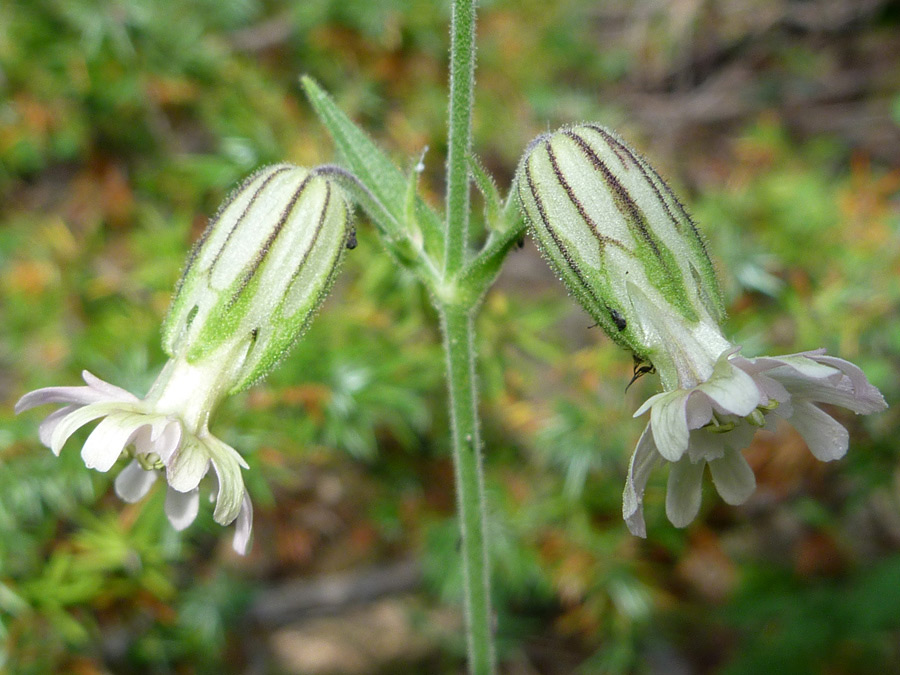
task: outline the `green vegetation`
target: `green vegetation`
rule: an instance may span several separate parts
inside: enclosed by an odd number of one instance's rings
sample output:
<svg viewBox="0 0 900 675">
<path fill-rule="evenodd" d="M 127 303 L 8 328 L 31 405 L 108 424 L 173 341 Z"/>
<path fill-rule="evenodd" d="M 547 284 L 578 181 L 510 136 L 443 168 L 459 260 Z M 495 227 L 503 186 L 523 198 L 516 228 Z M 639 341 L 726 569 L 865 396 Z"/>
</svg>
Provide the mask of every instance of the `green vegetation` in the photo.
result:
<svg viewBox="0 0 900 675">
<path fill-rule="evenodd" d="M 86 470 L 72 441 L 57 460 L 37 439 L 38 413 L 13 416 L 12 405 L 26 390 L 78 382 L 81 369 L 143 394 L 164 362 L 159 329 L 186 252 L 233 183 L 261 165 L 285 160 L 308 166 L 332 160 L 333 149 L 300 90 L 299 75 L 310 74 L 405 167 L 413 166 L 427 144 L 423 189 L 441 209 L 448 2 L 275 2 L 33 0 L 0 6 L 0 666 L 12 673 L 237 673 L 261 662 L 265 672 L 293 672 L 273 654 L 270 632 L 247 619 L 260 592 L 287 579 L 350 571 L 411 556 L 421 559 L 426 605 L 458 605 L 461 591 L 440 330 L 428 298 L 385 252 L 365 220 L 333 291 L 303 340 L 265 383 L 226 401 L 211 428 L 252 466 L 245 476 L 256 507 L 254 549 L 246 559 L 234 555 L 208 504 L 190 529 L 176 534 L 165 519 L 161 485 L 143 503 L 124 505 L 113 495 L 111 477 Z M 482 2 L 473 146 L 505 191 L 525 144 L 539 132 L 573 121 L 596 120 L 616 128 L 670 177 L 708 238 L 727 297 L 729 334 L 751 355 L 825 348 L 860 365 L 893 407 L 879 416 L 840 419 L 851 430 L 851 452 L 835 465 L 817 465 L 793 431 L 759 435 L 747 454 L 760 482 L 757 494 L 742 508 L 727 507 L 708 490 L 699 520 L 682 532 L 664 519 L 664 474 L 654 475 L 646 494 L 647 540 L 633 539 L 621 519 L 621 495 L 628 459 L 644 423 L 630 414 L 659 385 L 648 375 L 625 392 L 634 365 L 569 298 L 530 244 L 511 255 L 480 316 L 478 345 L 500 662 L 511 672 L 569 673 L 714 672 L 857 673 L 890 672 L 900 667 L 900 461 L 898 457 L 900 379 L 900 167 L 897 150 L 900 67 L 888 55 L 899 24 L 895 3 L 882 3 L 839 26 L 818 26 L 774 0 L 765 27 L 753 15 L 635 11 L 628 2 Z M 463 670 L 464 640 L 445 634 L 395 672 L 454 673 Z M 852 80 L 837 114 L 831 83 Z"/>
</svg>

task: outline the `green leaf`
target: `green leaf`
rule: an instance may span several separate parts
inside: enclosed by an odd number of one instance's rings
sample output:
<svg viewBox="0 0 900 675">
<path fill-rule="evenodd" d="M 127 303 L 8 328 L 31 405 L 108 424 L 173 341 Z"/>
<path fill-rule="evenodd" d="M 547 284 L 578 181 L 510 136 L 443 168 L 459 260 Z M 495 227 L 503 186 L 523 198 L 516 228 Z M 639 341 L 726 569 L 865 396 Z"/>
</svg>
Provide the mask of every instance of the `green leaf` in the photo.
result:
<svg viewBox="0 0 900 675">
<path fill-rule="evenodd" d="M 397 240 L 412 238 L 405 214 L 405 208 L 408 185 L 407 179 L 367 134 L 350 120 L 316 82 L 306 75 L 300 79 L 308 98 L 319 118 L 331 135 L 343 160 L 370 195 L 361 194 L 361 190 L 353 191 L 368 214 L 390 239 Z M 434 260 L 443 260 L 443 229 L 440 217 L 417 195 L 414 210 L 424 238 L 425 249 Z"/>
<path fill-rule="evenodd" d="M 477 187 L 484 199 L 485 204 L 484 211 L 485 222 L 490 229 L 497 229 L 506 223 L 501 220 L 502 203 L 500 195 L 495 182 L 474 154 L 470 155 L 468 159 L 470 172 Z"/>
</svg>

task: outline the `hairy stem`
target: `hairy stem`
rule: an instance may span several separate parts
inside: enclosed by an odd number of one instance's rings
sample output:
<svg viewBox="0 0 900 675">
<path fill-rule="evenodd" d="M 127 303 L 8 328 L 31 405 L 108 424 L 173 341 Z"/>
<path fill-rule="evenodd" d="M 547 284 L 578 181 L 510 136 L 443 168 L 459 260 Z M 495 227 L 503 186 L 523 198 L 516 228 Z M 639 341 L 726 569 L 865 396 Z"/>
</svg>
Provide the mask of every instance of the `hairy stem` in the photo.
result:
<svg viewBox="0 0 900 675">
<path fill-rule="evenodd" d="M 468 166 L 468 157 L 470 149 L 475 57 L 475 0 L 454 0 L 451 30 L 450 85 L 446 204 L 447 230 L 444 264 L 445 276 L 452 277 L 463 264 L 468 242 L 468 232 L 470 201 Z"/>
<path fill-rule="evenodd" d="M 465 590 L 465 611 L 470 674 L 487 675 L 494 672 L 494 654 L 492 638 L 492 615 L 490 599 L 490 570 L 487 551 L 484 485 L 477 406 L 478 402 L 475 369 L 473 310 L 454 306 L 445 306 L 440 309 L 446 357 L 451 410 L 452 437 Z"/>
</svg>

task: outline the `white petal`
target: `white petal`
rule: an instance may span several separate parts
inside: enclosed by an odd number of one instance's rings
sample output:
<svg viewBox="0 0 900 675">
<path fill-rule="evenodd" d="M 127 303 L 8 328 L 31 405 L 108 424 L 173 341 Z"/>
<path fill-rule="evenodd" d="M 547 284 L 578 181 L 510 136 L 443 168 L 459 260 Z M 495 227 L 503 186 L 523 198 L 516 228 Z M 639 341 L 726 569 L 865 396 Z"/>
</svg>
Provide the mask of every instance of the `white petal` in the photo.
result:
<svg viewBox="0 0 900 675">
<path fill-rule="evenodd" d="M 218 481 L 218 489 L 214 516 L 214 520 L 223 525 L 231 524 L 237 516 L 240 510 L 245 491 L 241 470 L 243 460 L 234 449 L 214 437 L 210 436 L 206 440 L 211 452 L 212 461 Z"/>
<path fill-rule="evenodd" d="M 786 366 L 805 378 L 816 380 L 829 380 L 836 381 L 840 379 L 841 371 L 828 365 L 815 361 L 806 354 L 797 354 L 795 355 L 789 355 L 773 357 L 764 357 L 760 359 L 770 362 L 775 362 L 780 363 L 782 368 Z"/>
<path fill-rule="evenodd" d="M 75 410 L 57 423 L 50 437 L 50 447 L 54 454 L 59 455 L 61 449 L 70 436 L 83 426 L 96 419 L 115 412 L 121 411 L 120 403 L 95 403 Z"/>
<path fill-rule="evenodd" d="M 659 460 L 660 456 L 654 444 L 652 433 L 648 425 L 644 430 L 635 450 L 631 458 L 623 496 L 623 517 L 631 533 L 637 536 L 646 537 L 646 528 L 643 516 L 642 503 L 643 495 L 650 473 Z"/>
<path fill-rule="evenodd" d="M 755 476 L 750 466 L 740 451 L 730 450 L 723 457 L 709 462 L 710 470 L 715 487 L 725 502 L 732 505 L 743 504 L 755 490 L 756 485 Z"/>
<path fill-rule="evenodd" d="M 61 420 L 80 407 L 76 405 L 70 405 L 62 408 L 51 413 L 40 423 L 38 433 L 41 443 L 47 447 L 51 447 L 51 441 L 52 435 Z"/>
<path fill-rule="evenodd" d="M 125 502 L 134 503 L 142 499 L 150 489 L 158 477 L 156 471 L 143 469 L 137 461 L 133 460 L 130 464 L 123 469 L 116 478 L 114 485 L 116 494 Z"/>
<path fill-rule="evenodd" d="M 127 443 L 138 429 L 144 425 L 145 419 L 143 415 L 125 414 L 123 415 L 111 415 L 102 421 L 89 435 L 82 449 L 81 455 L 87 467 L 103 472 L 108 471 L 115 463 Z"/>
<path fill-rule="evenodd" d="M 697 429 L 690 433 L 688 456 L 691 462 L 709 461 L 720 458 L 725 454 L 725 447 L 728 435 L 735 432 L 719 433 L 714 433 L 706 429 Z"/>
<path fill-rule="evenodd" d="M 843 426 L 826 413 L 808 401 L 795 400 L 794 405 L 794 414 L 790 419 L 791 425 L 801 434 L 813 455 L 821 461 L 830 461 L 838 459 L 845 455 L 849 445 L 849 434 Z"/>
<path fill-rule="evenodd" d="M 188 492 L 196 488 L 200 481 L 206 474 L 209 468 L 209 455 L 207 449 L 195 437 L 185 434 L 180 445 L 172 455 L 167 464 L 167 481 L 171 487 L 180 492 Z"/>
<path fill-rule="evenodd" d="M 103 394 L 105 399 L 119 400 L 125 402 L 136 402 L 140 400 L 134 395 L 126 390 L 106 382 L 95 376 L 86 370 L 82 370 L 82 377 L 89 387 Z"/>
<path fill-rule="evenodd" d="M 245 492 L 240 512 L 236 521 L 236 528 L 232 545 L 234 550 L 241 555 L 245 555 L 248 549 L 252 533 L 253 507 L 248 495 Z"/>
<path fill-rule="evenodd" d="M 676 527 L 685 527 L 695 518 L 700 508 L 702 493 L 701 485 L 705 462 L 692 463 L 687 457 L 671 466 L 668 480 L 666 500 L 666 512 L 669 519 Z"/>
<path fill-rule="evenodd" d="M 651 420 L 650 425 L 658 451 L 666 460 L 675 462 L 681 458 L 688 447 L 689 433 L 685 409 L 687 401 L 688 393 L 683 390 L 675 390 L 656 402 L 651 409 Z"/>
<path fill-rule="evenodd" d="M 768 398 L 762 400 L 762 393 L 753 378 L 743 370 L 732 365 L 726 360 L 720 360 L 717 364 L 713 376 L 707 381 L 700 384 L 695 388 L 708 397 L 718 411 L 724 414 L 732 414 L 742 417 L 746 416 L 762 403 L 768 403 Z"/>
<path fill-rule="evenodd" d="M 658 400 L 671 396 L 673 392 L 661 392 L 650 397 L 637 409 L 633 415 L 634 419 L 642 415 L 654 405 Z"/>
<path fill-rule="evenodd" d="M 187 527 L 194 521 L 197 515 L 199 507 L 199 491 L 197 488 L 184 493 L 178 491 L 170 487 L 167 492 L 165 507 L 166 514 L 172 526 L 178 531 L 184 530 Z"/>
</svg>

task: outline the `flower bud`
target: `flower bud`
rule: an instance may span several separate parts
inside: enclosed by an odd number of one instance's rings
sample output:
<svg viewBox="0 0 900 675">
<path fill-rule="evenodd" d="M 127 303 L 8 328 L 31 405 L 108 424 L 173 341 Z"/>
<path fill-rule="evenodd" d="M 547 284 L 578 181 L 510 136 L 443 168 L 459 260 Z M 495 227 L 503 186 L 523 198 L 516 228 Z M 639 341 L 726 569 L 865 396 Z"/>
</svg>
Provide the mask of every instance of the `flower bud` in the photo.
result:
<svg viewBox="0 0 900 675">
<path fill-rule="evenodd" d="M 243 389 L 267 374 L 304 330 L 332 284 L 349 231 L 349 211 L 343 192 L 332 180 L 296 166 L 281 164 L 259 170 L 229 196 L 194 248 L 179 285 L 163 330 L 163 347 L 170 356 L 183 355 L 189 363 L 197 363 L 215 351 L 234 364 L 228 394 Z"/>
<path fill-rule="evenodd" d="M 675 367 L 668 368 L 656 358 L 670 342 L 672 330 L 681 333 L 678 338 L 689 343 L 709 341 L 707 333 L 718 334 L 717 324 L 723 313 L 723 304 L 715 273 L 703 239 L 685 209 L 658 173 L 617 135 L 603 127 L 592 124 L 563 129 L 540 137 L 532 143 L 519 166 L 516 182 L 520 202 L 543 253 L 577 299 L 613 340 L 632 350 L 639 359 L 653 361 L 665 379 L 676 380 Z M 714 344 L 700 345 L 715 358 L 725 346 L 712 336 Z"/>
</svg>

